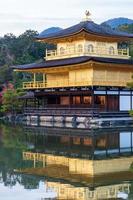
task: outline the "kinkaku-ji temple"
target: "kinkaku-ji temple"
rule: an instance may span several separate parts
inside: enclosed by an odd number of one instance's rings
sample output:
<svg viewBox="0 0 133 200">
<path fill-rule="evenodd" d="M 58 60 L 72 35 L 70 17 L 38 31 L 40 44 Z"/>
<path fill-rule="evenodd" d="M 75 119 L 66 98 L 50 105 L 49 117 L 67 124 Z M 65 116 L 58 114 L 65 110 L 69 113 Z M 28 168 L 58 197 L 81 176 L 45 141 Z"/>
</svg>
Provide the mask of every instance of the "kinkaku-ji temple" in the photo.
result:
<svg viewBox="0 0 133 200">
<path fill-rule="evenodd" d="M 89 12 L 86 12 L 86 16 L 80 23 L 65 29 L 53 33 L 45 34 L 42 33 L 36 37 L 36 40 L 43 43 L 53 44 L 57 48 L 53 50 L 47 49 L 45 60 L 39 63 L 35 63 L 16 66 L 14 68 L 16 72 L 30 73 L 32 74 L 33 80 L 29 82 L 23 82 L 23 88 L 28 92 L 23 98 L 27 108 L 31 107 L 35 109 L 43 109 L 47 108 L 48 111 L 47 116 L 51 112 L 50 108 L 53 110 L 54 114 L 58 113 L 58 115 L 64 113 L 69 116 L 71 114 L 87 115 L 91 111 L 96 111 L 103 113 L 124 113 L 132 109 L 133 109 L 133 90 L 127 87 L 127 83 L 132 82 L 133 68 L 133 61 L 130 56 L 129 45 L 133 38 L 133 34 L 124 33 L 115 31 L 108 27 L 96 24 L 90 19 Z M 37 80 L 38 74 L 41 74 L 42 80 Z"/>
</svg>

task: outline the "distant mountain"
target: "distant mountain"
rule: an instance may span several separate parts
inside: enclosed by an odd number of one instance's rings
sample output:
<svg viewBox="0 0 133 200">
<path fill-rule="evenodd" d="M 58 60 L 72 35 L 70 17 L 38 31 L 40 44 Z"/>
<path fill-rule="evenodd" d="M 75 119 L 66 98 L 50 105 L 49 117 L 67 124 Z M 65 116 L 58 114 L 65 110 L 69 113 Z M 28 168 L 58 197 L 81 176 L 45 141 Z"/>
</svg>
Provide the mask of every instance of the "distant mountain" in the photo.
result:
<svg viewBox="0 0 133 200">
<path fill-rule="evenodd" d="M 126 24 L 130 25 L 128 24 L 133 24 L 133 20 L 131 19 L 121 17 L 119 18 L 110 19 L 100 24 L 105 26 L 109 26 L 113 29 L 116 29 L 117 27 L 122 25 Z"/>
<path fill-rule="evenodd" d="M 47 29 L 46 29 L 40 33 L 40 35 L 49 34 L 57 32 L 63 29 L 59 27 L 51 27 Z"/>
</svg>

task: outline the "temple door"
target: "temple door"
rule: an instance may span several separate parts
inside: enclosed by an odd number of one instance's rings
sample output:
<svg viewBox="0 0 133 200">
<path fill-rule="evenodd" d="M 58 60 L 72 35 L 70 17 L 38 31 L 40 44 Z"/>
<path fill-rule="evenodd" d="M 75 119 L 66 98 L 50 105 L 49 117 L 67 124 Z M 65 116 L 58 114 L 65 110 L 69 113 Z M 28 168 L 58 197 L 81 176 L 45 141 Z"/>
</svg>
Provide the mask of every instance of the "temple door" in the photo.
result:
<svg viewBox="0 0 133 200">
<path fill-rule="evenodd" d="M 108 95 L 107 98 L 107 111 L 119 111 L 119 96 L 117 95 Z"/>
</svg>

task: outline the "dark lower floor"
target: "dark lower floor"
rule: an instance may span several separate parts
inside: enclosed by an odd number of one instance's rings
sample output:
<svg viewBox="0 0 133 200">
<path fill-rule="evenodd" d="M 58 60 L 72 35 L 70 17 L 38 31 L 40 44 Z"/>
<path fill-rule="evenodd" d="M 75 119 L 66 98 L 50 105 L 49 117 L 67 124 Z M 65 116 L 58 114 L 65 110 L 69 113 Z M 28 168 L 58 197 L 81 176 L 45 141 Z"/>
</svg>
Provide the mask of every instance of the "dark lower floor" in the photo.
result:
<svg viewBox="0 0 133 200">
<path fill-rule="evenodd" d="M 52 91 L 50 92 L 36 92 L 34 93 L 34 97 L 30 98 L 27 97 L 23 99 L 24 107 L 28 107 L 43 108 L 47 107 L 60 108 L 90 108 L 94 109 L 95 108 L 100 110 L 98 111 L 107 111 L 105 112 L 112 111 L 127 111 L 133 109 L 133 92 L 130 90 L 118 89 L 110 90 L 106 89 L 102 90 L 81 91 L 71 91 L 63 92 L 65 91 L 59 92 Z"/>
</svg>

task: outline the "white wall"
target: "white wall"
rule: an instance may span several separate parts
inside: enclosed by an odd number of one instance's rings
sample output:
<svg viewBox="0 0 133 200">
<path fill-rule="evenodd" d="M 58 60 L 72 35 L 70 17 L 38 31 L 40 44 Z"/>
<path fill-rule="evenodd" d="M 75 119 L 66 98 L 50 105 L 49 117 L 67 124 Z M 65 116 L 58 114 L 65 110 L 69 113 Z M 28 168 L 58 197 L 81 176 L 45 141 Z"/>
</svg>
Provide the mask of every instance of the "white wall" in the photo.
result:
<svg viewBox="0 0 133 200">
<path fill-rule="evenodd" d="M 131 100 L 130 96 L 120 96 L 120 111 L 132 110 L 131 109 Z"/>
<path fill-rule="evenodd" d="M 57 45 L 57 50 L 59 51 L 61 47 L 62 47 L 67 50 L 68 48 L 74 46 L 72 47 L 77 48 L 79 44 L 84 45 L 82 46 L 87 46 L 91 44 L 92 46 L 93 44 L 94 49 L 97 48 L 99 49 L 97 49 L 99 52 L 100 53 L 103 51 L 108 52 L 109 47 L 113 47 L 115 51 L 116 49 L 117 51 L 117 44 L 116 42 L 112 43 L 104 42 L 90 41 L 84 40 L 80 40 L 78 41 L 69 42 L 59 43 Z"/>
</svg>

